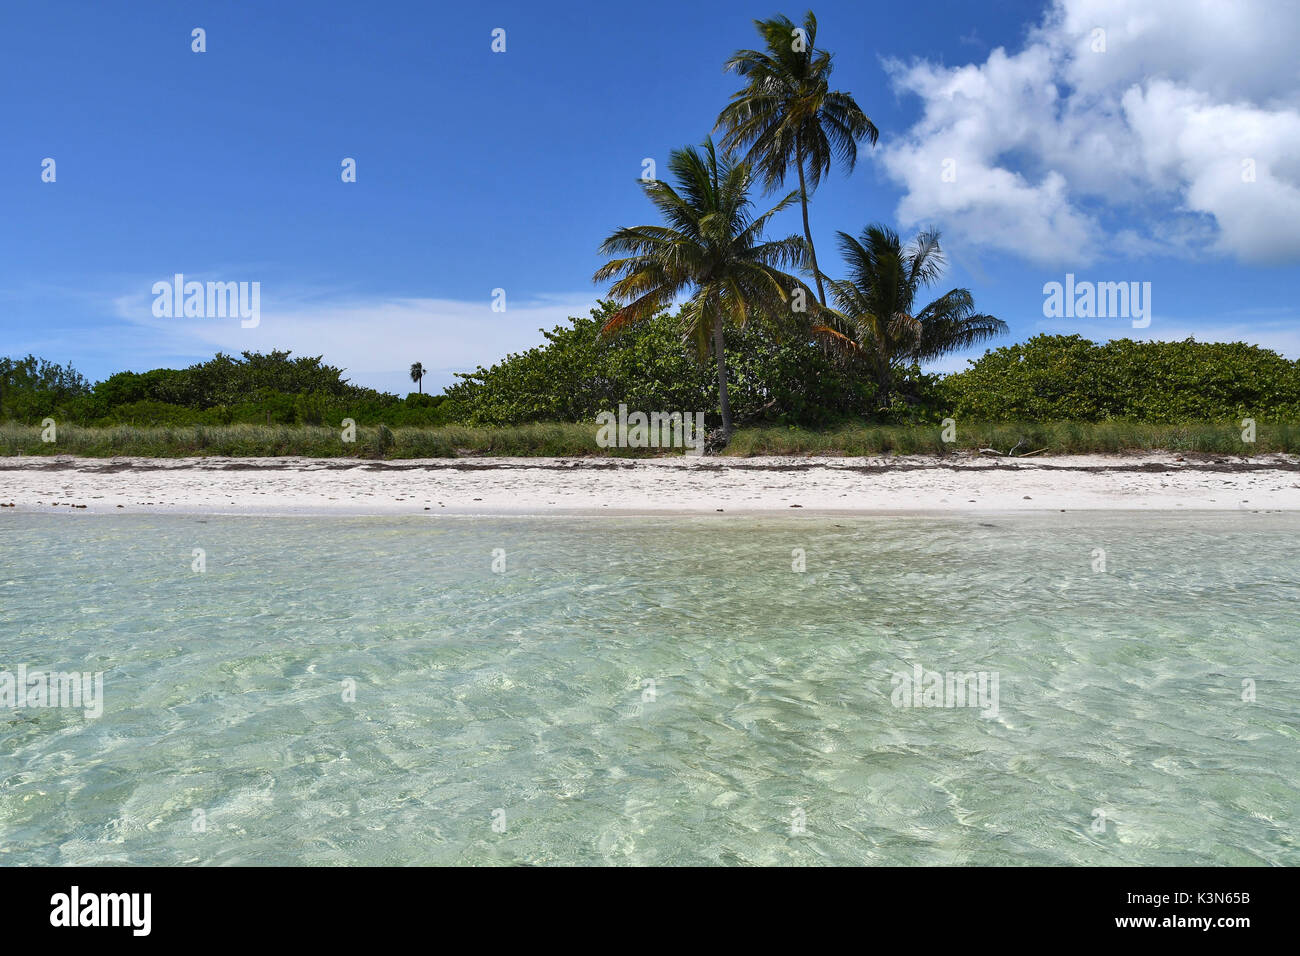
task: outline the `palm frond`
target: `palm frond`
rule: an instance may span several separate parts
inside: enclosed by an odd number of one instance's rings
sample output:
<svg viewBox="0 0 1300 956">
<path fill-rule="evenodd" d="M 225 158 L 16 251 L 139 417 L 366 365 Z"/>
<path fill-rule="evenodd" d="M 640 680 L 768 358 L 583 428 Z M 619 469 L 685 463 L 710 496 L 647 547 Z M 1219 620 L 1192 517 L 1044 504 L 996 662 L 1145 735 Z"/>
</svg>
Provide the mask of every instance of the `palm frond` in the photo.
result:
<svg viewBox="0 0 1300 956">
<path fill-rule="evenodd" d="M 862 353 L 875 355 L 876 371 L 887 395 L 891 367 L 901 359 L 927 361 L 1007 332 L 1006 324 L 993 316 L 975 313 L 973 297 L 967 289 L 953 289 L 918 310 L 912 308 L 919 288 L 935 281 L 942 274 L 944 259 L 937 230 L 925 230 L 904 248 L 897 234 L 883 225 L 871 224 L 856 237 L 842 232 L 838 234 L 839 246 L 848 270 L 848 279 L 828 281 L 837 309 L 824 311 L 822 324 L 855 341 Z"/>
<path fill-rule="evenodd" d="M 724 70 L 740 75 L 746 82 L 719 114 L 714 129 L 723 133 L 721 142 L 726 152 L 741 155 L 761 176 L 767 189 L 780 188 L 802 158 L 809 187 L 815 189 L 837 160 L 849 172 L 855 167 L 859 143 L 865 140 L 874 145 L 878 138 L 878 130 L 848 92 L 830 90 L 829 82 L 834 60 L 829 52 L 817 48 L 817 20 L 810 10 L 799 27 L 784 14 L 753 22 L 765 49 L 739 49 L 724 64 Z M 795 44 L 797 29 L 803 29 L 806 44 Z"/>
</svg>

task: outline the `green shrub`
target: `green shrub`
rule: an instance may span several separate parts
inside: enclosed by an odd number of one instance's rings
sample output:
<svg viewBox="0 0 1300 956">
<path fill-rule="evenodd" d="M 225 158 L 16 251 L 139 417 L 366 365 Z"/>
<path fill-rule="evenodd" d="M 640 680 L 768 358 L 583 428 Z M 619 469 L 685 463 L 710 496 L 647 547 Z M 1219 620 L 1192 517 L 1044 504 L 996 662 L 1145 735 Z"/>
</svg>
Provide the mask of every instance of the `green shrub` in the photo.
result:
<svg viewBox="0 0 1300 956">
<path fill-rule="evenodd" d="M 939 386 L 942 402 L 956 419 L 971 421 L 1004 421 L 1017 420 L 1098 422 L 1113 419 L 1146 423 L 1227 422 L 1247 417 L 1272 421 L 1300 419 L 1300 365 L 1264 348 L 1240 343 L 1153 342 L 1123 339 L 1097 344 L 1076 335 L 1038 335 L 1024 343 L 991 350 L 964 371 L 947 377 Z"/>
<path fill-rule="evenodd" d="M 700 361 L 683 346 L 678 316 L 665 312 L 606 340 L 599 331 L 616 306 L 604 302 L 586 318 L 571 318 L 571 324 L 543 332 L 547 343 L 522 353 L 512 354 L 490 368 L 479 368 L 445 391 L 450 418 L 474 425 L 503 425 L 542 421 L 593 422 L 600 411 L 615 411 L 620 403 L 641 411 L 705 411 L 716 425 L 717 383 L 713 360 Z M 875 390 L 857 369 L 837 364 L 819 347 L 797 336 L 784 335 L 757 317 L 741 329 L 727 329 L 726 344 L 729 369 L 729 398 L 737 423 L 764 421 L 815 425 L 863 416 L 870 411 Z"/>
</svg>

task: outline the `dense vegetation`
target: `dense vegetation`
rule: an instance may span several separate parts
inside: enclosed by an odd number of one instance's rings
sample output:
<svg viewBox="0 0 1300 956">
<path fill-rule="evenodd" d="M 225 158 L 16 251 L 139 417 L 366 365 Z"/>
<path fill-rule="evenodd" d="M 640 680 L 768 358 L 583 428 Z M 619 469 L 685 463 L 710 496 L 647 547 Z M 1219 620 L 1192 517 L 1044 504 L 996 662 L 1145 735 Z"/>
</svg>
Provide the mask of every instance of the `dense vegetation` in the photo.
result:
<svg viewBox="0 0 1300 956">
<path fill-rule="evenodd" d="M 1291 361 L 1267 349 L 1242 343 L 1155 342 L 1120 339 L 1097 345 L 1077 335 L 1037 336 L 1026 342 L 991 350 L 966 370 L 943 380 L 943 403 L 958 419 L 980 421 L 1098 421 L 1119 419 L 1150 423 L 1233 421 L 1245 417 L 1267 420 L 1300 421 L 1300 362 Z"/>
<path fill-rule="evenodd" d="M 893 383 L 886 407 L 877 403 L 883 394 L 869 366 L 841 362 L 837 352 L 791 336 L 781 337 L 754 323 L 727 332 L 727 362 L 734 371 L 732 402 L 741 425 L 778 424 L 821 428 L 838 424 L 936 424 L 948 416 L 964 423 L 1124 421 L 1145 424 L 1235 424 L 1247 416 L 1262 422 L 1300 422 L 1300 364 L 1266 349 L 1241 343 L 1153 342 L 1124 339 L 1098 344 L 1076 335 L 1039 335 L 1024 343 L 988 351 L 964 371 L 946 376 L 920 373 L 915 366 L 894 365 L 887 380 Z M 473 374 L 447 391 L 452 419 L 478 425 L 519 424 L 534 421 L 593 421 L 596 413 L 624 401 L 632 408 L 667 410 L 713 409 L 715 375 L 689 358 L 676 341 L 676 318 L 666 313 L 605 343 L 597 333 L 608 307 L 547 335 L 548 343 Z"/>
<path fill-rule="evenodd" d="M 718 424 L 715 371 L 682 345 L 680 315 L 664 311 L 607 339 L 600 331 L 617 306 L 606 303 L 586 317 L 545 333 L 547 343 L 467 375 L 446 390 L 447 414 L 458 421 L 476 425 L 509 425 L 541 421 L 594 422 L 596 414 L 624 403 L 633 409 L 673 411 L 707 411 L 709 424 Z M 874 388 L 850 367 L 837 363 L 818 346 L 758 321 L 725 330 L 731 406 L 738 423 L 763 422 L 816 426 L 865 417 L 873 413 Z"/>
<path fill-rule="evenodd" d="M 364 454 L 380 425 L 393 429 L 465 426 L 426 448 L 430 454 L 485 446 L 484 428 L 553 422 L 576 424 L 592 434 L 592 441 L 562 442 L 567 454 L 594 449 L 595 415 L 626 403 L 632 410 L 706 411 L 711 425 L 717 425 L 715 372 L 681 344 L 679 315 L 665 311 L 609 339 L 600 330 L 616 305 L 607 304 L 546 333 L 546 343 L 466 375 L 439 396 L 411 394 L 404 399 L 349 384 L 340 369 L 322 364 L 320 357 L 293 358 L 287 353 L 223 355 L 185 369 L 119 373 L 93 385 L 72 368 L 31 357 L 0 360 L 0 420 L 33 427 L 49 416 L 66 432 L 66 426 L 153 427 L 259 425 L 257 448 L 288 441 L 285 425 L 317 426 L 334 443 L 343 418 L 353 418 L 362 431 L 356 452 Z M 1138 425 L 1208 425 L 1234 429 L 1247 416 L 1264 426 L 1300 422 L 1300 365 L 1269 350 L 1240 343 L 1144 342 L 1123 339 L 1097 345 L 1076 335 L 1040 335 L 1026 342 L 989 351 L 964 371 L 943 377 L 896 365 L 888 407 L 879 406 L 880 391 L 868 367 L 845 362 L 839 352 L 758 321 L 726 330 L 734 414 L 741 428 L 767 430 L 761 443 L 772 444 L 773 428 L 877 430 L 879 436 L 862 447 L 894 447 L 878 428 L 911 424 L 934 426 L 948 416 L 960 422 L 967 438 L 974 423 L 1126 423 Z M 202 431 L 188 431 L 196 451 L 205 448 Z M 475 433 L 467 441 L 455 437 L 467 428 Z M 1068 446 L 1065 433 L 1051 440 Z"/>
<path fill-rule="evenodd" d="M 92 386 L 70 366 L 61 367 L 31 356 L 19 360 L 0 358 L 0 421 L 35 423 L 48 416 L 60 423 L 90 426 L 138 425 L 335 424 L 348 417 L 360 424 L 431 425 L 443 424 L 442 397 L 413 394 L 406 399 L 349 384 L 340 369 L 323 364 L 321 356 L 291 358 L 288 352 L 276 351 L 266 354 L 245 351 L 240 358 L 219 353 L 211 360 L 182 369 L 157 369 L 141 373 L 119 372 Z"/>
</svg>

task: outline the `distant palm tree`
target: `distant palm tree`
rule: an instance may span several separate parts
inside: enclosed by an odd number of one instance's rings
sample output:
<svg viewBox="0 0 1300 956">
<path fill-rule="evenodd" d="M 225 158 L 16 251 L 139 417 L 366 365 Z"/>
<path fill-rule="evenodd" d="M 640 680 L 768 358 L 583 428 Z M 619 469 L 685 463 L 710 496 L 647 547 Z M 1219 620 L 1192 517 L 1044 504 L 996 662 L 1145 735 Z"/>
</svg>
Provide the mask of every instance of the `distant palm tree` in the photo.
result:
<svg viewBox="0 0 1300 956">
<path fill-rule="evenodd" d="M 422 380 L 425 374 L 425 370 L 421 362 L 416 362 L 411 365 L 410 370 L 410 377 L 412 381 L 416 383 L 419 391 L 422 395 Z"/>
<path fill-rule="evenodd" d="M 767 45 L 765 51 L 739 50 L 724 65 L 749 81 L 720 113 L 715 128 L 725 130 L 721 145 L 728 151 L 746 149 L 745 157 L 763 177 L 768 189 L 782 186 L 791 167 L 797 171 L 804 232 L 821 305 L 827 304 L 809 225 L 808 190 L 816 188 L 836 158 L 849 173 L 854 169 L 861 140 L 877 143 L 878 130 L 849 93 L 829 90 L 829 77 L 833 69 L 831 53 L 815 49 L 817 20 L 809 10 L 800 29 L 785 15 L 753 22 Z"/>
<path fill-rule="evenodd" d="M 839 231 L 839 248 L 849 267 L 849 280 L 828 280 L 837 308 L 819 311 L 812 329 L 814 336 L 842 352 L 870 362 L 879 390 L 878 402 L 887 406 L 892 389 L 893 365 L 899 360 L 927 361 L 1007 332 L 1007 325 L 997 317 L 975 313 L 972 295 L 967 289 L 952 289 L 918 310 L 915 301 L 919 290 L 938 280 L 945 265 L 936 230 L 923 232 L 904 249 L 896 233 L 881 225 L 869 225 L 858 238 Z"/>
<path fill-rule="evenodd" d="M 724 321 L 742 325 L 754 311 L 777 317 L 792 308 L 787 301 L 796 288 L 810 293 L 803 281 L 781 270 L 786 267 L 804 267 L 805 242 L 796 236 L 764 242 L 761 235 L 771 217 L 794 202 L 797 193 L 791 192 L 765 213 L 754 218 L 748 196 L 751 174 L 748 163 L 719 159 L 711 138 L 704 141 L 702 151 L 691 146 L 671 152 L 668 167 L 678 181 L 678 189 L 656 179 L 641 185 L 668 225 L 621 228 L 605 239 L 600 248 L 601 255 L 625 254 L 601 267 L 593 277 L 598 283 L 619 277 L 610 290 L 611 297 L 626 304 L 607 321 L 601 331 L 608 336 L 627 325 L 651 317 L 688 289 L 692 296 L 682 305 L 683 340 L 695 342 L 698 354 L 707 356 L 710 334 L 718 369 L 718 388 L 724 441 L 730 440 L 732 421 L 727 392 L 727 369 L 724 346 Z"/>
</svg>

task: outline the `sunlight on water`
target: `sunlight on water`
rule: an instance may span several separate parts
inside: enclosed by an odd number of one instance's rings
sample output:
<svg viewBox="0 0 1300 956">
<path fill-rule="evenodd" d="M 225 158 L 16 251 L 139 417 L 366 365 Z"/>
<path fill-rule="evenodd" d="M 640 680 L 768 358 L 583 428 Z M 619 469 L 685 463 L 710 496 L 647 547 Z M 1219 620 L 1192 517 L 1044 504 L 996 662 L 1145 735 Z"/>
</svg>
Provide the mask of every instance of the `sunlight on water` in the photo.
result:
<svg viewBox="0 0 1300 956">
<path fill-rule="evenodd" d="M 0 708 L 0 863 L 385 864 L 395 863 L 1300 864 L 1295 825 L 1300 798 L 1299 517 L 1242 513 L 1189 516 L 1113 514 L 939 518 L 281 518 L 5 515 L 0 520 L 0 669 L 103 671 L 105 704 L 99 720 L 72 709 Z M 968 707 L 899 707 L 893 674 L 979 672 L 999 677 L 996 715 Z M 492 572 L 493 549 L 504 549 L 505 573 Z M 204 549 L 206 571 L 192 571 L 194 548 Z M 1243 681 L 1253 681 L 1257 700 L 1243 701 Z M 801 547 L 807 571 L 791 570 Z"/>
</svg>

